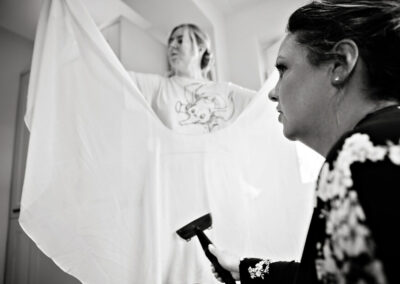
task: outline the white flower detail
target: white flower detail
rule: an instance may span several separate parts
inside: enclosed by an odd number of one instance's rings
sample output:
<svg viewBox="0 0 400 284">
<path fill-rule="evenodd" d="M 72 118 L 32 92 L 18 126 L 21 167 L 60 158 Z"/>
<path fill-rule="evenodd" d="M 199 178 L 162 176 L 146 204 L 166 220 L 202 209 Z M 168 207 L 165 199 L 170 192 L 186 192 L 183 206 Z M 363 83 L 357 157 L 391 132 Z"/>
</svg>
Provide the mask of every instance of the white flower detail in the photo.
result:
<svg viewBox="0 0 400 284">
<path fill-rule="evenodd" d="M 400 146 L 389 145 L 389 149 L 383 146 L 374 146 L 370 140 L 367 134 L 356 133 L 345 140 L 342 151 L 340 152 L 336 161 L 335 162 L 333 171 L 329 171 L 329 165 L 324 163 L 320 176 L 320 182 L 318 186 L 318 191 L 317 195 L 322 201 L 326 201 L 336 197 L 343 199 L 348 191 L 348 188 L 351 188 L 353 184 L 350 167 L 355 162 L 365 162 L 367 159 L 375 162 L 383 160 L 387 153 L 393 153 L 391 160 L 396 164 L 400 164 Z"/>
<path fill-rule="evenodd" d="M 378 161 L 383 160 L 385 155 L 386 155 L 387 151 L 388 150 L 384 148 L 386 147 L 378 146 L 374 146 L 368 153 L 368 159 L 375 162 L 376 161 Z M 400 154 L 400 152 L 398 153 Z M 400 157 L 400 155 L 398 156 Z"/>
<path fill-rule="evenodd" d="M 251 279 L 258 278 L 264 279 L 264 275 L 267 274 L 269 274 L 269 270 L 270 260 L 268 259 L 264 259 L 266 260 L 262 260 L 256 264 L 254 268 L 250 267 L 248 269 Z"/>
<path fill-rule="evenodd" d="M 325 229 L 328 236 L 322 245 L 316 247 L 322 257 L 316 260 L 317 275 L 320 280 L 334 277 L 339 283 L 341 279 L 345 280 L 346 274 L 351 268 L 351 263 L 347 260 L 350 258 L 355 258 L 363 254 L 367 254 L 371 257 L 373 262 L 379 263 L 379 260 L 374 259 L 374 253 L 373 242 L 369 228 L 365 224 L 365 214 L 359 202 L 357 192 L 351 189 L 353 185 L 352 175 L 350 167 L 353 163 L 369 161 L 375 162 L 384 160 L 386 155 L 394 165 L 400 165 L 400 145 L 395 145 L 391 142 L 383 146 L 374 146 L 367 134 L 363 134 L 357 133 L 346 139 L 342 149 L 333 165 L 332 171 L 329 170 L 329 164 L 325 163 L 321 169 L 317 192 L 317 198 L 326 204 L 321 213 L 325 219 L 326 225 Z M 337 265 L 337 261 L 342 262 L 341 266 Z"/>
<path fill-rule="evenodd" d="M 372 151 L 374 147 L 372 143 L 369 139 L 369 135 L 357 133 L 346 139 L 344 144 L 343 149 L 338 158 L 338 163 L 343 162 L 349 165 L 356 161 L 364 162 L 368 158 L 368 153 Z"/>
<path fill-rule="evenodd" d="M 389 147 L 389 158 L 394 164 L 399 165 L 400 165 L 400 145 L 396 145 L 390 144 Z"/>
</svg>

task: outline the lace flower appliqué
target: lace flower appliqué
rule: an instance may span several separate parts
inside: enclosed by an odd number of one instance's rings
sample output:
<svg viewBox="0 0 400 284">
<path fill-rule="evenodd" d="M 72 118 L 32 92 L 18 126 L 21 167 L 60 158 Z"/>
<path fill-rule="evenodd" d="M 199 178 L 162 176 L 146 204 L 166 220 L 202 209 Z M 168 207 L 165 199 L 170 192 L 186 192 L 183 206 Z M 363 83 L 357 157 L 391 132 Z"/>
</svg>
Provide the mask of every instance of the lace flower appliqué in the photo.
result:
<svg viewBox="0 0 400 284">
<path fill-rule="evenodd" d="M 258 278 L 264 279 L 264 275 L 267 274 L 269 274 L 269 270 L 270 260 L 268 259 L 264 260 L 263 260 L 257 263 L 254 268 L 250 267 L 248 269 L 251 279 Z"/>
<path fill-rule="evenodd" d="M 336 279 L 337 283 L 345 283 L 352 271 L 361 269 L 378 283 L 386 283 L 382 263 L 375 257 L 375 244 L 370 231 L 365 222 L 365 214 L 359 202 L 357 192 L 352 190 L 353 182 L 350 167 L 354 162 L 364 162 L 368 160 L 373 162 L 382 161 L 387 156 L 393 164 L 400 165 L 400 146 L 392 143 L 382 146 L 374 146 L 368 135 L 357 133 L 347 138 L 334 164 L 333 169 L 329 171 L 329 166 L 326 162 L 321 170 L 317 194 L 317 198 L 322 201 L 323 206 L 320 217 L 325 219 L 327 236 L 322 244 L 318 243 L 317 248 L 321 257 L 316 263 L 317 273 L 320 280 Z M 359 259 L 363 259 L 361 267 L 355 267 L 355 263 L 360 264 Z"/>
</svg>

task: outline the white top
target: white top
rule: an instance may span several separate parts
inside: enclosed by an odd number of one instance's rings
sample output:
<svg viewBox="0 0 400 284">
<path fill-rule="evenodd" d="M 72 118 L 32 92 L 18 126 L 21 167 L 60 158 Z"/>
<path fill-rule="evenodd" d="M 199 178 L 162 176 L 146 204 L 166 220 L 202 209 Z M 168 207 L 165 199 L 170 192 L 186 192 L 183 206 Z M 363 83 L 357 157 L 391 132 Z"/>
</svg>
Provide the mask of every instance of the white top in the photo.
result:
<svg viewBox="0 0 400 284">
<path fill-rule="evenodd" d="M 231 83 L 207 81 L 175 76 L 168 78 L 159 75 L 129 72 L 130 76 L 165 126 L 180 133 L 205 133 L 212 132 L 225 127 L 234 121 L 247 105 L 257 92 L 236 85 Z"/>
</svg>

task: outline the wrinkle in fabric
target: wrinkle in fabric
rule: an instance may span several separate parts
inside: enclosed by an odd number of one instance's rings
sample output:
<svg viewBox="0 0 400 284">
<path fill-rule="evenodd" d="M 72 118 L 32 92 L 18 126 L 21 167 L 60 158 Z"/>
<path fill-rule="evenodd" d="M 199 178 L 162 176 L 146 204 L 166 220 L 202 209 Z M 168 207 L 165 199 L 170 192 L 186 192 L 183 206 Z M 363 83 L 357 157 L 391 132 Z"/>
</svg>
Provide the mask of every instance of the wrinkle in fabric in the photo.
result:
<svg viewBox="0 0 400 284">
<path fill-rule="evenodd" d="M 294 148 L 280 138 L 281 130 L 270 121 L 270 109 L 262 92 L 256 96 L 234 123 L 216 132 L 203 135 L 186 135 L 177 133 L 162 124 L 105 41 L 82 3 L 74 0 L 44 1 L 36 38 L 25 120 L 31 132 L 19 223 L 42 251 L 64 270 L 85 283 L 175 283 L 215 283 L 209 264 L 196 239 L 186 243 L 174 233 L 178 228 L 210 211 L 213 217 L 213 228 L 206 232 L 215 243 L 238 254 L 246 254 L 253 251 L 272 253 L 261 248 L 269 248 L 278 251 L 285 248 L 295 254 L 299 246 L 298 241 L 292 238 L 301 231 L 299 224 L 304 221 L 294 218 L 298 210 L 307 210 L 306 206 L 295 201 L 299 193 L 291 186 L 282 186 L 282 180 L 289 178 L 295 183 L 299 178 L 297 170 L 286 165 L 294 159 Z M 261 212 L 253 212 L 255 200 L 250 193 L 256 191 L 262 200 Z M 255 241 L 254 235 L 266 237 L 263 242 Z"/>
</svg>

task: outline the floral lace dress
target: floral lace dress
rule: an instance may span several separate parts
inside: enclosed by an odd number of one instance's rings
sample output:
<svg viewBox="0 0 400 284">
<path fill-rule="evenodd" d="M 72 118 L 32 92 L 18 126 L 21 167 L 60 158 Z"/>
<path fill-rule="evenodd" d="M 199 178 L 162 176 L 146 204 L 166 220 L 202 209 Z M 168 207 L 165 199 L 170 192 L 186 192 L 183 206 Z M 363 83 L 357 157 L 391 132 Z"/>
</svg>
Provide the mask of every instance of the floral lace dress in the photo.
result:
<svg viewBox="0 0 400 284">
<path fill-rule="evenodd" d="M 240 274 L 242 283 L 349 283 L 363 284 L 370 283 L 400 283 L 400 277 L 397 272 L 400 252 L 399 235 L 397 227 L 400 217 L 398 197 L 400 188 L 400 106 L 391 106 L 368 115 L 350 132 L 343 136 L 330 151 L 320 173 L 316 192 L 315 207 L 301 262 L 275 262 L 252 258 L 243 259 L 240 264 Z"/>
</svg>

